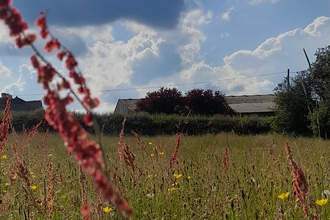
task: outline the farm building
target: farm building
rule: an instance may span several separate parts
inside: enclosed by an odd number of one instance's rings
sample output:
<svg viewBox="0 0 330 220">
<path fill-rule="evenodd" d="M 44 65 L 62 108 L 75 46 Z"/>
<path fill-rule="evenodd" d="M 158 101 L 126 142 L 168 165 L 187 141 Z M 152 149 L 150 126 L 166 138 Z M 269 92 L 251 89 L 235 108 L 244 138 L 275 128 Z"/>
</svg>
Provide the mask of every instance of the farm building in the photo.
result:
<svg viewBox="0 0 330 220">
<path fill-rule="evenodd" d="M 226 96 L 226 99 L 230 107 L 239 113 L 244 114 L 272 115 L 273 113 L 273 109 L 275 105 L 274 100 L 275 97 L 272 93 L 267 95 L 254 95 L 232 96 Z M 135 108 L 135 104 L 138 99 L 119 99 L 116 106 L 114 113 L 119 114 L 126 115 L 131 115 L 135 114 L 134 110 Z"/>
<path fill-rule="evenodd" d="M 11 110 L 14 111 L 31 111 L 42 108 L 42 103 L 40 100 L 30 101 L 26 101 L 16 96 L 16 97 L 11 100 Z M 10 94 L 5 93 L 1 93 L 0 102 L 0 110 L 4 110 L 6 105 L 6 101 Z"/>
</svg>

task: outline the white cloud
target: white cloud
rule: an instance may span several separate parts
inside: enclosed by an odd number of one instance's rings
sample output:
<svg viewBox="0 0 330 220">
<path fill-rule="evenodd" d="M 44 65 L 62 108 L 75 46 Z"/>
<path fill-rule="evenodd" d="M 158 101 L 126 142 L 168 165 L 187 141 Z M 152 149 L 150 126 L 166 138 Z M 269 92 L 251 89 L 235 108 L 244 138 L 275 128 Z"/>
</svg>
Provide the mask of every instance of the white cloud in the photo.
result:
<svg viewBox="0 0 330 220">
<path fill-rule="evenodd" d="M 25 87 L 27 84 L 26 80 L 31 79 L 32 73 L 35 72 L 33 68 L 30 66 L 26 64 L 22 64 L 24 65 L 21 65 L 18 71 L 19 71 L 19 76 L 15 82 L 8 84 L 3 88 L 2 92 L 4 92 L 12 94 L 18 94 L 24 91 Z"/>
<path fill-rule="evenodd" d="M 230 15 L 231 11 L 235 8 L 233 7 L 232 7 L 228 9 L 229 10 L 223 13 L 222 14 L 221 18 L 224 20 L 225 20 L 229 21 L 230 19 Z"/>
<path fill-rule="evenodd" d="M 259 4 L 263 2 L 269 2 L 273 4 L 277 3 L 279 0 L 251 0 L 253 1 L 249 1 L 250 6 L 251 5 L 255 5 Z"/>
<path fill-rule="evenodd" d="M 73 34 L 79 35 L 82 38 L 88 41 L 88 38 L 92 38 L 90 39 L 94 41 L 111 42 L 115 41 L 114 40 L 113 33 L 113 27 L 109 25 L 105 24 L 107 25 L 93 26 L 86 26 L 79 28 L 62 28 L 54 27 L 55 30 L 62 35 L 63 35 L 63 39 L 64 39 L 70 35 Z"/>
<path fill-rule="evenodd" d="M 9 28 L 3 23 L 5 22 L 0 22 L 0 43 L 8 44 L 13 42 L 13 40 L 9 35 Z"/>
<path fill-rule="evenodd" d="M 220 39 L 227 37 L 231 36 L 230 35 L 228 32 L 224 32 L 226 33 L 222 33 L 220 36 Z"/>
<path fill-rule="evenodd" d="M 11 74 L 11 73 L 10 69 L 3 65 L 0 59 L 0 78 L 3 80 L 7 78 L 10 78 Z"/>
<path fill-rule="evenodd" d="M 201 10 L 194 10 L 189 12 L 181 19 L 179 23 L 177 32 L 172 32 L 172 36 L 170 36 L 171 40 L 170 41 L 178 48 L 177 51 L 183 61 L 183 65 L 189 64 L 195 61 L 194 59 L 200 50 L 201 46 L 201 42 L 205 41 L 206 37 L 202 31 L 197 27 L 210 23 L 212 20 L 213 14 L 210 12 L 205 13 Z"/>
</svg>

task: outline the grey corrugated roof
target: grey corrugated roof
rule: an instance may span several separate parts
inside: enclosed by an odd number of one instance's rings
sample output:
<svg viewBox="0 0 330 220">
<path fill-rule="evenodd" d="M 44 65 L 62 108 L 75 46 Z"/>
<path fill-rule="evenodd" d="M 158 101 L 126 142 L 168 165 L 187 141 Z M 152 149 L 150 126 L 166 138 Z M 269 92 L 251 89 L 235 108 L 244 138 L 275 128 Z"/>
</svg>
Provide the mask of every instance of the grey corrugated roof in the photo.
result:
<svg viewBox="0 0 330 220">
<path fill-rule="evenodd" d="M 269 95 L 252 95 L 234 96 L 225 96 L 226 99 L 228 104 L 246 103 L 261 103 L 270 102 L 274 102 L 275 95 L 271 94 L 267 94 Z"/>
<path fill-rule="evenodd" d="M 274 102 L 265 102 L 263 103 L 243 103 L 229 104 L 229 106 L 237 112 L 240 113 L 260 113 L 273 112 L 272 108 L 276 107 Z"/>
<path fill-rule="evenodd" d="M 125 104 L 128 108 L 130 110 L 134 111 L 136 105 L 135 103 L 140 99 L 120 99 L 121 101 L 125 103 Z"/>
<path fill-rule="evenodd" d="M 233 108 L 236 112 L 241 113 L 258 113 L 273 112 L 272 108 L 275 106 L 274 100 L 275 96 L 273 94 L 270 94 L 266 95 L 254 95 L 232 96 L 225 96 L 226 99 L 230 107 Z M 128 108 L 130 110 L 134 111 L 136 101 L 140 100 L 138 99 L 120 99 Z"/>
</svg>

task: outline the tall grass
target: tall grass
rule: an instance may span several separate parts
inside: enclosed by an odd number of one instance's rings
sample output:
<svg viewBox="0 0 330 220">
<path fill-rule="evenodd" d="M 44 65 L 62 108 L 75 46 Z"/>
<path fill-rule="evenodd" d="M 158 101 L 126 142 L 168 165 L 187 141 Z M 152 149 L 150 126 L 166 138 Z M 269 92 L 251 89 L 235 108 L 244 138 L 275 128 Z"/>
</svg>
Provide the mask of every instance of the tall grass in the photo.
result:
<svg viewBox="0 0 330 220">
<path fill-rule="evenodd" d="M 297 219 L 301 219 L 315 216 L 324 219 L 330 217 L 329 207 L 327 200 L 329 185 L 329 143 L 325 140 L 301 138 L 293 139 L 277 135 L 243 136 L 222 133 L 217 135 L 194 136 L 182 136 L 176 161 L 170 169 L 170 163 L 178 136 L 141 137 L 137 135 L 128 137 L 102 137 L 109 169 L 107 171 L 110 178 L 122 193 L 123 197 L 134 207 L 133 219 Z M 0 162 L 1 218 L 25 219 L 81 219 L 81 204 L 93 204 L 90 217 L 94 219 L 118 219 L 122 218 L 109 203 L 101 200 L 101 195 L 92 187 L 92 180 L 77 165 L 72 155 L 62 150 L 63 146 L 58 135 L 32 132 L 20 134 L 11 133 Z M 296 165 L 304 172 L 309 189 L 307 193 L 309 214 L 305 216 L 300 202 L 296 199 L 290 165 L 284 147 L 288 138 Z M 316 200 L 320 204 L 321 199 L 326 202 L 323 206 L 317 205 Z M 122 162 L 117 150 L 122 149 Z"/>
</svg>

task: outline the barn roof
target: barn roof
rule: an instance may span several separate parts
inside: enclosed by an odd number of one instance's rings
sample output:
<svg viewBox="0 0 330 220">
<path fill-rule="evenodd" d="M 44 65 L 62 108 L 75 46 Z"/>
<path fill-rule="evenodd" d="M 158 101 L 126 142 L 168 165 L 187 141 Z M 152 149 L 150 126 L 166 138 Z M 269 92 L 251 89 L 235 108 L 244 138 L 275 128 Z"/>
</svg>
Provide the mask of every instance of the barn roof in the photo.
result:
<svg viewBox="0 0 330 220">
<path fill-rule="evenodd" d="M 275 105 L 274 101 L 275 95 L 271 94 L 266 94 L 268 95 L 254 95 L 232 96 L 225 96 L 227 102 L 232 109 L 239 113 L 269 113 L 274 111 L 272 109 Z M 135 105 L 135 103 L 140 99 L 119 99 L 118 102 L 121 102 L 126 105 L 129 110 L 134 111 Z"/>
<path fill-rule="evenodd" d="M 42 103 L 40 100 L 26 101 L 16 96 L 15 98 L 12 98 L 11 103 L 11 110 L 16 111 L 29 111 L 34 110 L 40 108 L 42 108 Z M 5 96 L 5 93 L 2 93 L 0 99 L 0 111 L 4 109 L 6 105 L 6 103 L 8 96 Z"/>
<path fill-rule="evenodd" d="M 253 95 L 233 96 L 227 96 L 225 97 L 229 106 L 237 112 L 240 113 L 262 113 L 273 112 L 273 110 L 272 110 L 275 106 L 274 100 L 275 96 L 276 95 L 270 94 L 266 95 Z"/>
</svg>

